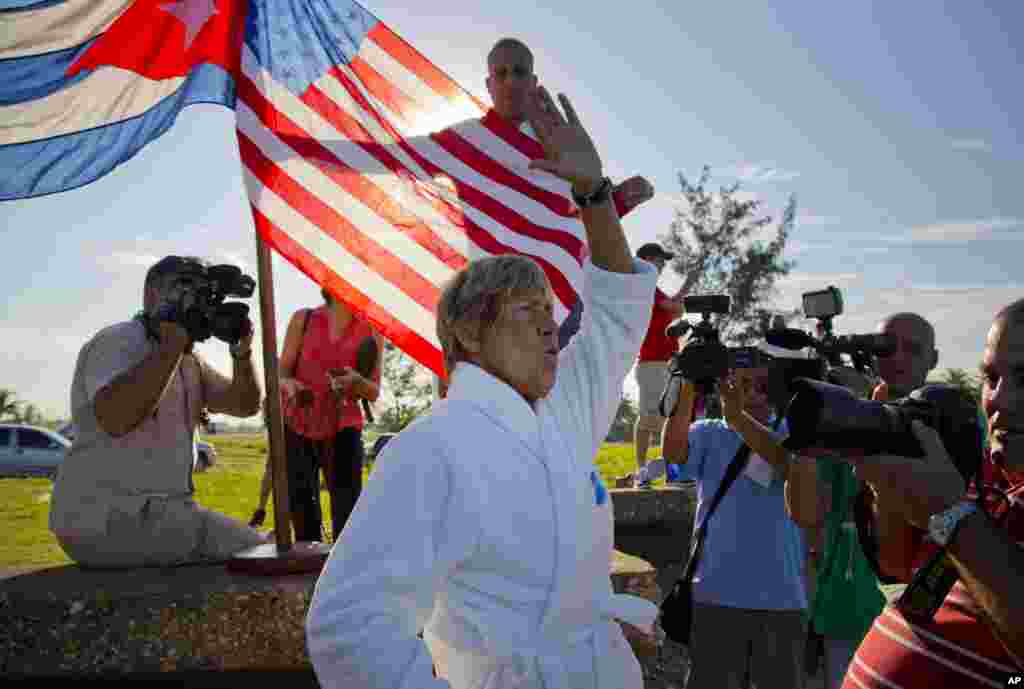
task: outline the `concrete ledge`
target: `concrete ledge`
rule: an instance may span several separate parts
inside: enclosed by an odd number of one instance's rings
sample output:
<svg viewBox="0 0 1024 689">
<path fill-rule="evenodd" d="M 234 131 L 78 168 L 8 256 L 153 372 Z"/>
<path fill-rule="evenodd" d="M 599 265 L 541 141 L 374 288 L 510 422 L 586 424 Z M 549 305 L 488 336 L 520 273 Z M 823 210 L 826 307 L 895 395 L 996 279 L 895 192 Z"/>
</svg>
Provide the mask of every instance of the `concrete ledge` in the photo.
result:
<svg viewBox="0 0 1024 689">
<path fill-rule="evenodd" d="M 0 584 L 0 673 L 18 675 L 79 675 L 198 671 L 311 669 L 306 655 L 303 622 L 315 582 L 313 574 L 271 578 L 233 575 L 220 565 L 157 569 L 86 571 L 72 565 L 9 578 Z"/>
<path fill-rule="evenodd" d="M 208 681 L 218 673 L 239 677 L 258 672 L 305 680 L 289 686 L 308 685 L 312 671 L 305 645 L 304 622 L 317 578 L 312 574 L 261 578 L 230 573 L 221 565 L 155 569 L 91 571 L 69 566 L 36 571 L 0 580 L 0 675 L 7 677 L 95 678 L 176 678 L 191 686 L 214 686 Z M 656 602 L 660 599 L 654 566 L 636 557 L 617 552 L 609 569 L 614 591 L 639 595 Z M 643 646 L 636 648 L 638 655 L 648 652 Z"/>
<path fill-rule="evenodd" d="M 649 526 L 668 522 L 692 522 L 696 501 L 696 486 L 692 483 L 683 483 L 654 488 L 618 488 L 609 490 L 613 503 L 615 526 L 635 527 Z"/>
<path fill-rule="evenodd" d="M 615 519 L 614 536 L 616 549 L 647 561 L 657 570 L 656 581 L 661 592 L 667 593 L 682 572 L 688 554 L 696 505 L 696 488 L 694 484 L 676 484 L 664 487 L 645 489 L 609 489 L 613 503 Z"/>
</svg>

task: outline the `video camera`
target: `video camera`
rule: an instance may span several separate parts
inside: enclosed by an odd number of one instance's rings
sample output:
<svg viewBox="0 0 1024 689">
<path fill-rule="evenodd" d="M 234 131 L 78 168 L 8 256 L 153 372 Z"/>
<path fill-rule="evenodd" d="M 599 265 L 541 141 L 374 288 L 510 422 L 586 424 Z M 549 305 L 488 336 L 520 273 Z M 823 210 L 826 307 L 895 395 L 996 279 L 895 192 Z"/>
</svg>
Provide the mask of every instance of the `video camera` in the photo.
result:
<svg viewBox="0 0 1024 689">
<path fill-rule="evenodd" d="M 896 343 L 892 336 L 872 333 L 836 336 L 833 331 L 832 319 L 843 312 L 842 294 L 838 288 L 831 286 L 823 290 L 804 293 L 802 298 L 804 315 L 818 320 L 818 338 L 799 329 L 787 328 L 767 330 L 764 341 L 770 346 L 791 352 L 807 352 L 808 356 L 791 358 L 779 357 L 772 368 L 771 397 L 777 409 L 784 409 L 793 395 L 792 381 L 799 377 L 848 385 L 851 379 L 869 383 L 877 378 L 874 369 L 874 357 L 888 355 L 895 351 Z M 843 355 L 851 359 L 848 367 L 844 362 Z"/>
<path fill-rule="evenodd" d="M 756 347 L 727 347 L 721 343 L 719 331 L 711 322 L 711 314 L 729 314 L 731 301 L 728 295 L 685 296 L 683 305 L 688 313 L 701 313 L 701 321 L 693 326 L 683 318 L 675 320 L 665 329 L 666 336 L 678 338 L 690 331 L 690 338 L 682 351 L 674 354 L 669 366 L 669 378 L 659 404 L 661 415 L 667 417 L 673 415 L 683 378 L 693 382 L 701 394 L 707 394 L 714 391 L 717 381 L 725 376 L 729 370 L 739 368 L 754 368 L 764 365 L 764 356 Z"/>
<path fill-rule="evenodd" d="M 239 267 L 227 264 L 207 266 L 198 261 L 185 259 L 182 268 L 177 272 L 175 283 L 180 292 L 176 301 L 165 305 L 157 314 L 157 320 L 170 320 L 176 322 L 184 328 L 194 342 L 201 342 L 213 336 L 229 344 L 237 344 L 251 326 L 248 320 L 249 305 L 235 301 L 226 301 L 228 297 L 248 299 L 253 295 L 256 280 L 242 272 Z"/>
</svg>

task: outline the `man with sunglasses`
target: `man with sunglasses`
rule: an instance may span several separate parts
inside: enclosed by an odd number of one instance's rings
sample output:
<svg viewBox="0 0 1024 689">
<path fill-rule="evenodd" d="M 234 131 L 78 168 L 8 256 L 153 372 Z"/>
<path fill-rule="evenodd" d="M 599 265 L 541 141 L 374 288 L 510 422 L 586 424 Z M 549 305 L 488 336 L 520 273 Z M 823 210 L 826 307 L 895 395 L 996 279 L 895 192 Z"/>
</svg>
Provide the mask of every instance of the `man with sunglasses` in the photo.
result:
<svg viewBox="0 0 1024 689">
<path fill-rule="evenodd" d="M 897 341 L 897 349 L 889 356 L 877 358 L 878 373 L 883 382 L 888 399 L 898 399 L 906 396 L 912 391 L 924 385 L 929 372 L 938 364 L 938 352 L 935 348 L 935 332 L 930 322 L 916 313 L 904 312 L 889 316 L 879 324 L 878 332 L 892 336 Z"/>
<path fill-rule="evenodd" d="M 739 687 L 749 663 L 750 677 L 759 689 L 791 689 L 805 686 L 802 665 L 807 599 L 803 574 L 804 546 L 799 527 L 785 514 L 784 485 L 788 455 L 778 443 L 785 431 L 782 424 L 773 432 L 774 411 L 769 398 L 769 367 L 737 369 L 719 383 L 725 418 L 691 422 L 697 392 L 694 383 L 685 380 L 673 413 L 665 422 L 662 449 L 667 462 L 694 465 L 688 473 L 697 480 L 698 500 L 695 524 L 702 523 L 728 467 L 744 441 L 753 450 L 745 470 L 729 488 L 708 524 L 702 556 L 694 578 L 692 628 L 690 650 L 693 665 L 688 685 L 692 689 Z"/>
</svg>

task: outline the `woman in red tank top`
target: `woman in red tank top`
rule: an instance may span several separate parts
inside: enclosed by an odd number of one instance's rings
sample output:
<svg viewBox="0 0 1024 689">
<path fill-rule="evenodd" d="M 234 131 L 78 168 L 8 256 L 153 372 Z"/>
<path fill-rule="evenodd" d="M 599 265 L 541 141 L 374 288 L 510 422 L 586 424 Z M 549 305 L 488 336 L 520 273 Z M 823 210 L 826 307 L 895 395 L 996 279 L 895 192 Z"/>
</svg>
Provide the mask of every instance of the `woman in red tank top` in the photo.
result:
<svg viewBox="0 0 1024 689">
<path fill-rule="evenodd" d="M 375 401 L 379 395 L 381 368 L 381 340 L 369 324 L 322 289 L 325 305 L 314 309 L 301 309 L 292 316 L 287 331 L 280 362 L 282 401 L 292 519 L 298 541 L 321 540 L 322 517 L 319 495 L 318 469 L 324 470 L 330 494 L 334 540 L 338 536 L 360 493 L 364 452 L 362 437 L 364 419 L 359 400 Z M 371 372 L 358 372 L 357 353 L 368 337 L 376 348 L 376 365 Z"/>
</svg>

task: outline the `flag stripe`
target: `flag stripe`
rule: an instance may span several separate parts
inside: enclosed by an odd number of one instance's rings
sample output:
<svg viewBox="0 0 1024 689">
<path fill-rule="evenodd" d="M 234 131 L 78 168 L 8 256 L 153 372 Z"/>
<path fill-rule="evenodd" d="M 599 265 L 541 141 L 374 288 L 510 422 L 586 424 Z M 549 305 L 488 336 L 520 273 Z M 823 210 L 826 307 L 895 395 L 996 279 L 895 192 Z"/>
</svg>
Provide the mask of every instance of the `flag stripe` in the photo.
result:
<svg viewBox="0 0 1024 689">
<path fill-rule="evenodd" d="M 482 153 L 497 161 L 505 161 L 514 169 L 527 169 L 532 160 L 544 157 L 544 152 L 539 143 L 525 134 L 506 126 L 496 127 L 490 123 L 491 117 L 465 121 L 449 127 Z M 533 185 L 556 195 L 564 197 L 567 204 L 570 193 L 570 183 L 553 175 L 532 175 L 530 181 Z"/>
<path fill-rule="evenodd" d="M 120 122 L 34 141 L 0 146 L 4 173 L 0 178 L 0 200 L 34 197 L 73 189 L 98 179 L 131 158 L 148 143 L 163 134 L 173 124 L 182 107 L 198 103 L 212 103 L 229 106 L 234 102 L 234 84 L 224 71 L 212 65 L 203 64 L 194 69 L 183 87 L 139 116 Z M 0 137 L 3 137 L 3 113 L 6 108 L 0 108 Z"/>
<path fill-rule="evenodd" d="M 415 122 L 420 108 L 414 100 L 396 87 L 385 77 L 378 72 L 373 66 L 356 56 L 349 65 L 355 76 L 364 83 L 367 87 L 391 113 L 406 124 L 412 126 Z"/>
<path fill-rule="evenodd" d="M 337 128 L 334 115 L 351 121 L 364 138 L 356 138 L 360 143 L 373 142 L 375 148 L 395 157 L 409 171 L 417 178 L 423 181 L 429 181 L 433 178 L 403 149 L 397 145 L 392 134 L 396 130 L 382 126 L 384 118 L 370 116 L 367 109 L 374 108 L 379 113 L 376 99 L 362 87 L 354 73 L 344 66 L 338 66 L 313 86 L 333 103 L 334 108 L 328 110 L 332 115 L 324 117 Z"/>
<path fill-rule="evenodd" d="M 91 47 L 97 39 L 91 39 L 84 44 L 64 50 L 55 51 L 41 55 L 36 55 L 0 61 L 0 82 L 3 86 L 0 96 L 0 105 L 10 105 L 42 98 L 85 78 L 87 72 L 68 77 L 65 73 L 68 67 Z"/>
<path fill-rule="evenodd" d="M 474 98 L 383 23 L 378 23 L 368 34 L 368 38 L 383 51 L 428 86 L 435 93 L 451 102 L 477 111 L 462 116 L 467 117 L 482 114 L 487 108 Z"/>
<path fill-rule="evenodd" d="M 326 159 L 335 165 L 340 161 L 373 180 L 374 185 L 385 192 L 391 203 L 407 213 L 411 206 L 412 220 L 420 223 L 411 230 L 415 240 L 452 268 L 457 269 L 465 265 L 467 257 L 465 231 L 455 227 L 420 196 L 419 189 L 394 174 L 401 171 L 401 166 L 383 157 L 387 154 L 357 122 L 339 117 L 332 123 L 317 110 L 328 112 L 332 102 L 314 86 L 300 99 L 273 81 L 266 72 L 261 71 L 250 51 L 243 54 L 243 79 L 240 85 L 240 98 L 256 111 L 261 113 L 264 123 L 281 117 L 293 123 L 304 122 L 305 128 L 288 139 L 294 140 L 300 137 L 313 138 L 327 150 Z M 404 217 L 391 218 L 392 223 L 401 226 L 408 221 Z M 266 94 L 260 94 L 256 83 L 265 85 Z M 485 252 L 476 249 L 477 256 Z M 348 141 L 356 141 L 358 145 L 354 146 Z M 390 151 L 399 152 L 397 146 Z"/>
<path fill-rule="evenodd" d="M 121 15 L 134 0 L 67 0 L 53 5 L 0 13 L 0 61 L 74 48 L 103 32 Z"/>
<path fill-rule="evenodd" d="M 538 187 L 486 155 L 474 146 L 453 129 L 448 129 L 432 135 L 432 139 L 452 156 L 460 160 L 477 172 L 496 183 L 514 190 L 545 206 L 553 213 L 563 218 L 574 218 L 576 214 L 566 197 Z"/>
<path fill-rule="evenodd" d="M 434 335 L 427 339 L 411 329 L 390 310 L 367 296 L 366 292 L 357 288 L 340 273 L 324 262 L 289 234 L 278 227 L 253 205 L 253 214 L 256 228 L 263 240 L 300 269 L 315 282 L 328 288 L 365 316 L 380 333 L 398 347 L 425 365 L 436 370 L 440 370 L 442 353 Z"/>
<path fill-rule="evenodd" d="M 372 269 L 383 278 L 402 291 L 426 310 L 432 310 L 438 298 L 438 289 L 413 268 L 404 264 L 370 237 L 387 227 L 382 223 L 359 227 L 353 224 L 345 215 L 330 207 L 319 197 L 272 162 L 257 145 L 248 138 L 245 131 L 240 130 L 239 141 L 241 156 L 247 168 L 267 187 L 272 187 L 278 196 L 314 225 L 331 237 L 356 260 Z"/>
<path fill-rule="evenodd" d="M 308 187 L 329 203 L 350 198 L 345 212 L 358 227 L 378 225 L 381 220 L 386 224 L 375 240 L 386 240 L 389 246 L 413 259 L 424 273 L 436 276 L 434 283 L 439 284 L 450 277 L 451 273 L 465 265 L 465 258 L 439 239 L 425 223 L 407 211 L 389 195 L 365 176 L 366 170 L 352 167 L 325 147 L 262 96 L 247 76 L 239 79 L 239 96 L 242 101 L 237 108 L 240 127 L 254 139 L 266 132 L 266 141 L 259 146 L 281 168 L 296 178 L 300 173 Z M 266 127 L 268 119 L 275 124 L 274 135 Z M 340 190 L 344 199 L 338 199 Z"/>
<path fill-rule="evenodd" d="M 499 140 L 508 146 L 514 149 L 528 160 L 544 157 L 543 147 L 538 140 L 519 130 L 511 127 L 506 123 L 493 116 L 483 118 L 479 123 Z"/>
<path fill-rule="evenodd" d="M 186 79 L 178 78 L 155 81 L 143 78 L 131 71 L 113 67 L 101 67 L 85 78 L 47 96 L 33 101 L 0 107 L 0 146 L 40 140 L 79 132 L 101 126 L 107 126 L 139 116 L 180 90 Z"/>
<path fill-rule="evenodd" d="M 298 210 L 285 198 L 274 189 L 268 187 L 247 162 L 243 170 L 243 177 L 256 208 L 278 227 L 286 229 L 289 236 L 325 263 L 335 273 L 354 284 L 358 284 L 364 293 L 374 295 L 374 300 L 387 308 L 409 328 L 428 339 L 433 338 L 434 322 L 433 310 L 425 309 L 400 288 L 387 280 L 373 268 L 351 254 L 344 245 L 326 233 L 324 229 Z M 239 141 L 245 136 L 239 132 Z"/>
<path fill-rule="evenodd" d="M 387 81 L 407 96 L 413 107 L 423 113 L 445 109 L 452 107 L 448 99 L 434 91 L 416 75 L 382 49 L 371 39 L 363 43 L 352 64 L 361 61 L 381 78 Z M 376 94 L 376 90 L 367 82 L 368 88 Z M 368 37 L 373 35 L 372 29 Z"/>
</svg>

